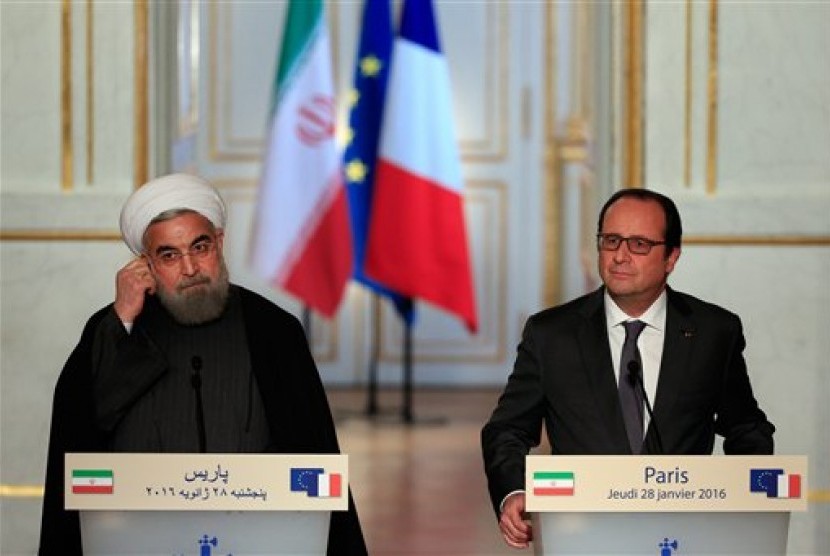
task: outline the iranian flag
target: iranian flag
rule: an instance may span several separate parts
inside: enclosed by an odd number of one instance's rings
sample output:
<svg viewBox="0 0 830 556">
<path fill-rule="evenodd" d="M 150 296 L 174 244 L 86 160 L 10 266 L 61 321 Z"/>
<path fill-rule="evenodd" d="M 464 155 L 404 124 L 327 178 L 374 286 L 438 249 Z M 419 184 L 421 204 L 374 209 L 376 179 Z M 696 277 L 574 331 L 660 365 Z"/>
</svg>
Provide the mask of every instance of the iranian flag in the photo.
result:
<svg viewBox="0 0 830 556">
<path fill-rule="evenodd" d="M 534 495 L 541 496 L 549 495 L 554 496 L 558 495 L 565 496 L 574 495 L 574 472 L 534 472 L 532 479 L 532 491 Z"/>
<path fill-rule="evenodd" d="M 72 471 L 72 494 L 113 494 L 113 471 L 104 469 L 78 469 Z"/>
<path fill-rule="evenodd" d="M 296 0 L 289 3 L 274 89 L 266 155 L 263 164 L 251 250 L 251 264 L 256 273 L 274 285 L 296 296 L 313 309 L 331 318 L 338 308 L 352 271 L 352 255 L 347 199 L 341 169 L 341 160 L 335 145 L 335 101 L 328 34 L 322 0 Z"/>
</svg>

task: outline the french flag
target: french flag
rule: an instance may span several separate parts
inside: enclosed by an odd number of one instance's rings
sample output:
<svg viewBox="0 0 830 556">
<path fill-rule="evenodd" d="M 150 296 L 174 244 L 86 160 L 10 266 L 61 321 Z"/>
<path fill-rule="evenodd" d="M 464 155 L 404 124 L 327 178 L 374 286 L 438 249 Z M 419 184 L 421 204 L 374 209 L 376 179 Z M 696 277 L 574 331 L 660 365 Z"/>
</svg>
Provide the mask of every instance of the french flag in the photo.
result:
<svg viewBox="0 0 830 556">
<path fill-rule="evenodd" d="M 477 330 L 477 316 L 463 207 L 462 178 L 454 125 L 448 64 L 441 51 L 432 3 L 428 0 L 405 0 L 399 33 L 394 43 L 375 179 L 375 193 L 370 220 L 364 271 L 371 278 L 404 296 L 423 299 L 458 316 L 472 333 Z"/>
<path fill-rule="evenodd" d="M 801 498 L 801 474 L 782 474 L 777 477 L 773 496 L 779 498 Z"/>
</svg>

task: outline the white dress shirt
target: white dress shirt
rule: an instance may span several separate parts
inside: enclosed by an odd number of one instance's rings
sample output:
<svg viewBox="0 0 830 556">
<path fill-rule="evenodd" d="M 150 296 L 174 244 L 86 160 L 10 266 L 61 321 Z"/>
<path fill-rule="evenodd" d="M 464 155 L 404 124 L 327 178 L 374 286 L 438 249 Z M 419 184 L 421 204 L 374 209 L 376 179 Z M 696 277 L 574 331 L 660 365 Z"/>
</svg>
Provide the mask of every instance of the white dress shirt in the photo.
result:
<svg viewBox="0 0 830 556">
<path fill-rule="evenodd" d="M 625 336 L 624 322 L 635 320 L 643 321 L 646 325 L 638 338 L 637 344 L 641 357 L 643 377 L 643 382 L 648 399 L 653 408 L 656 395 L 665 334 L 667 295 L 665 290 L 643 314 L 636 318 L 628 315 L 620 309 L 610 296 L 606 289 L 605 296 L 605 307 L 607 330 L 615 376 L 618 383 L 620 376 L 620 362 Z M 644 430 L 648 429 L 649 419 L 648 412 L 643 410 Z"/>
</svg>

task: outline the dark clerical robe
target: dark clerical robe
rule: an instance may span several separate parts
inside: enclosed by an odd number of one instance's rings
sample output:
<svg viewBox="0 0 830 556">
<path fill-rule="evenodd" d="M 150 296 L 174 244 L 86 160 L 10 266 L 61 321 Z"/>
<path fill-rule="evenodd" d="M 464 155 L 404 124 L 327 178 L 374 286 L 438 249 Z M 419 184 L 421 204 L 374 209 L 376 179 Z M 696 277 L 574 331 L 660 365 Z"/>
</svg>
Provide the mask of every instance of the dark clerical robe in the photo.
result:
<svg viewBox="0 0 830 556">
<path fill-rule="evenodd" d="M 144 309 L 128 335 L 109 306 L 93 315 L 59 377 L 54 396 L 39 555 L 82 554 L 78 512 L 64 510 L 64 453 L 69 452 L 197 452 L 201 450 L 190 378 L 196 365 L 201 376 L 207 452 L 334 453 L 340 452 L 327 399 L 303 331 L 297 319 L 264 298 L 239 286 L 232 286 L 227 310 L 217 322 L 190 328 L 175 324 L 153 296 L 148 296 Z M 359 555 L 367 553 L 351 494 L 348 512 L 332 512 L 328 554 Z"/>
</svg>

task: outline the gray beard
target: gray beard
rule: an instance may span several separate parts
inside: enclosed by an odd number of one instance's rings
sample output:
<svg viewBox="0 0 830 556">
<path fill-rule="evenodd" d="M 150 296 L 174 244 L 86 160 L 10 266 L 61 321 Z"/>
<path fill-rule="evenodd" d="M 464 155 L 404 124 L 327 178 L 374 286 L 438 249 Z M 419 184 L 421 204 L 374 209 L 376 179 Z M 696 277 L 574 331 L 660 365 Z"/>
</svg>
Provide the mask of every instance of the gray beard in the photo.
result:
<svg viewBox="0 0 830 556">
<path fill-rule="evenodd" d="M 173 291 L 158 288 L 157 295 L 162 305 L 170 313 L 174 320 L 183 325 L 199 325 L 219 318 L 224 310 L 227 303 L 229 288 L 229 276 L 224 260 L 220 260 L 219 276 L 215 282 L 211 282 L 209 278 L 201 274 L 181 281 Z M 192 289 L 187 287 L 196 284 L 205 284 L 205 286 Z"/>
</svg>

